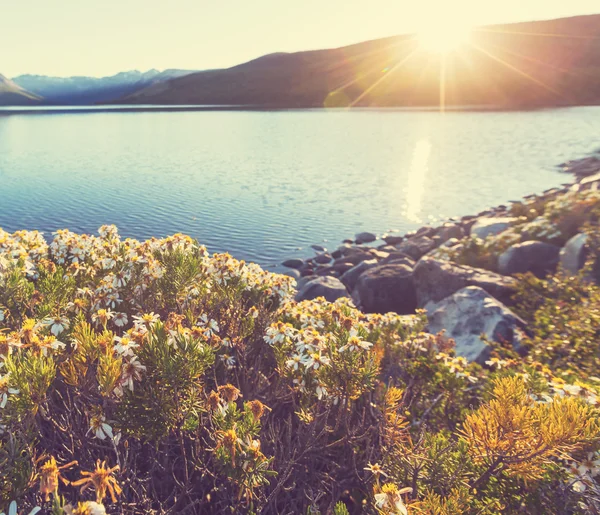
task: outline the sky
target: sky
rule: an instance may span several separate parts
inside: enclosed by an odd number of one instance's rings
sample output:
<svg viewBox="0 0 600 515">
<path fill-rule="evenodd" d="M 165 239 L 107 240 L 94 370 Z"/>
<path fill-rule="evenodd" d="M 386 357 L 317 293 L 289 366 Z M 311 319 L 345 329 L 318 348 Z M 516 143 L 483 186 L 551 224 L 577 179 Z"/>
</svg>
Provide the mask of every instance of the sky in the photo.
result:
<svg viewBox="0 0 600 515">
<path fill-rule="evenodd" d="M 12 77 L 26 73 L 61 76 L 83 75 L 104 76 L 135 69 L 144 71 L 153 68 L 207 69 L 228 67 L 273 52 L 329 48 L 382 37 L 425 30 L 429 24 L 442 22 L 475 25 L 544 19 L 600 12 L 600 1 L 593 0 L 296 0 L 0 0 L 0 73 Z"/>
</svg>

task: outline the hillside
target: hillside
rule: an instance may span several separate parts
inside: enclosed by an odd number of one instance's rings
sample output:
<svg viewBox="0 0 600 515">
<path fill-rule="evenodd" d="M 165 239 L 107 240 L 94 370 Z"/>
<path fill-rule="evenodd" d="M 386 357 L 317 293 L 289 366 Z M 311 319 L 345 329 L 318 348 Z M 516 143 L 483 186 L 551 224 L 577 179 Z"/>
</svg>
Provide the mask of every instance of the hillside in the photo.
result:
<svg viewBox="0 0 600 515">
<path fill-rule="evenodd" d="M 405 106 L 438 105 L 440 96 L 441 57 L 424 51 L 412 35 L 402 35 L 334 49 L 267 55 L 231 68 L 196 73 L 145 88 L 121 99 L 119 103 L 174 104 L 218 104 L 284 107 L 312 107 L 348 105 L 367 106 Z M 445 66 L 445 104 L 450 105 L 490 105 L 510 107 L 599 103 L 600 99 L 600 14 L 545 21 L 483 27 L 474 31 L 468 46 L 447 55 Z"/>
<path fill-rule="evenodd" d="M 83 105 L 109 101 L 132 93 L 139 89 L 173 78 L 179 77 L 193 72 L 188 70 L 166 70 L 162 72 L 153 69 L 146 72 L 134 71 L 122 72 L 112 76 L 98 78 L 81 76 L 67 77 L 53 77 L 37 75 L 21 75 L 13 79 L 15 84 L 43 98 L 43 103 L 50 104 Z"/>
<path fill-rule="evenodd" d="M 34 105 L 39 103 L 41 99 L 36 95 L 22 88 L 6 77 L 0 74 L 0 106 L 13 105 Z"/>
</svg>

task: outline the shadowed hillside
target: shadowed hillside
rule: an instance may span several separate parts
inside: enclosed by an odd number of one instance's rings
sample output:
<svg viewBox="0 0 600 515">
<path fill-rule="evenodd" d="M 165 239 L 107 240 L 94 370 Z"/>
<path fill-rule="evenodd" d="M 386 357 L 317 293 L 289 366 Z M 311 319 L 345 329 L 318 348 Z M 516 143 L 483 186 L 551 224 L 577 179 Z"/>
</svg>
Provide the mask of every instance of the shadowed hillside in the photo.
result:
<svg viewBox="0 0 600 515">
<path fill-rule="evenodd" d="M 473 32 L 470 44 L 443 57 L 420 48 L 416 38 L 408 35 L 370 41 L 336 49 L 266 55 L 255 60 L 227 69 L 196 73 L 142 89 L 122 99 L 121 103 L 178 104 L 235 104 L 280 107 L 363 106 L 411 106 L 438 105 L 442 96 L 446 105 L 490 105 L 508 107 L 600 103 L 600 14 L 546 21 L 482 27 Z"/>
<path fill-rule="evenodd" d="M 25 90 L 6 77 L 0 74 L 0 106 L 13 105 L 35 105 L 40 103 L 41 98 L 30 92 Z"/>
</svg>

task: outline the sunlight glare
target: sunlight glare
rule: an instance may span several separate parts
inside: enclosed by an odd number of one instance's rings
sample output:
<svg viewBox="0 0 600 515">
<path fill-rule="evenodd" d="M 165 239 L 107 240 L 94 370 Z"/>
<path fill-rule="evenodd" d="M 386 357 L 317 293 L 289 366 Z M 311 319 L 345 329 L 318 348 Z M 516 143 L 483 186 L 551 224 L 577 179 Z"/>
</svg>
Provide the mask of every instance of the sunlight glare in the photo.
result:
<svg viewBox="0 0 600 515">
<path fill-rule="evenodd" d="M 460 24 L 430 24 L 417 33 L 417 37 L 420 47 L 431 53 L 444 54 L 458 49 L 466 45 L 470 42 L 471 28 Z"/>
</svg>

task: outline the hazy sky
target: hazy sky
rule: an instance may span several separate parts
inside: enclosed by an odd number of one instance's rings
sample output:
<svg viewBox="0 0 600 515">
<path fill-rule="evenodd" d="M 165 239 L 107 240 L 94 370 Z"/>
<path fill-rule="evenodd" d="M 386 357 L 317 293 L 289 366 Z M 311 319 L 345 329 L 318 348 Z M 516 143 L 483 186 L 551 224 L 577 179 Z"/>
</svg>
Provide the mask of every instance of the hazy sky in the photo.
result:
<svg viewBox="0 0 600 515">
<path fill-rule="evenodd" d="M 294 0 L 0 0 L 0 73 L 10 77 L 25 73 L 56 75 L 108 75 L 129 69 L 172 68 L 203 69 L 230 66 L 270 52 L 333 47 L 421 29 L 432 18 L 447 20 L 457 19 L 475 25 L 501 22 L 534 20 L 600 12 L 600 0 Z"/>
</svg>

